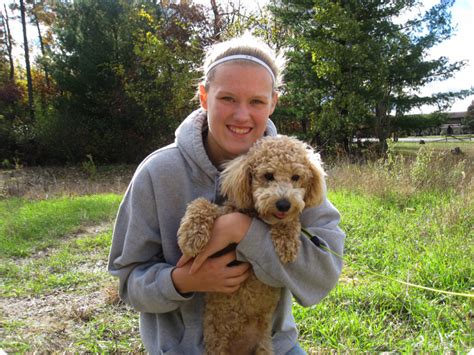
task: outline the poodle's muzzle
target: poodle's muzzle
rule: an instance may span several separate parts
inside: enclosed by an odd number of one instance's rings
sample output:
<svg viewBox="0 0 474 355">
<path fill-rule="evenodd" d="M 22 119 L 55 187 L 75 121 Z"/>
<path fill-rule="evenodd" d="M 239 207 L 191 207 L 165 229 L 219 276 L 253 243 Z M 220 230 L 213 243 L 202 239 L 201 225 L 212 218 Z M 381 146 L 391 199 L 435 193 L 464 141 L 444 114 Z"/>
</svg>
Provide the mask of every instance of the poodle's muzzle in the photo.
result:
<svg viewBox="0 0 474 355">
<path fill-rule="evenodd" d="M 304 197 L 306 191 L 302 188 L 296 188 L 290 183 L 275 183 L 267 187 L 257 187 L 254 191 L 253 196 L 256 209 L 259 215 L 266 223 L 271 224 L 285 223 L 287 220 L 296 218 L 301 213 L 305 206 Z"/>
</svg>

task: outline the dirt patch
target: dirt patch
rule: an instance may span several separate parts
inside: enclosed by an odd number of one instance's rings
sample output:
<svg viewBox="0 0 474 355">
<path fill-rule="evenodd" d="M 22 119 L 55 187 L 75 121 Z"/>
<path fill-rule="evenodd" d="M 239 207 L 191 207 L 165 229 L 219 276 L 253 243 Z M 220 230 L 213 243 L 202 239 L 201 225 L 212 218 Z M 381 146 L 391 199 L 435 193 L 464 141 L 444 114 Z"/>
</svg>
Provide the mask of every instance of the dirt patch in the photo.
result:
<svg viewBox="0 0 474 355">
<path fill-rule="evenodd" d="M 63 344 L 69 338 L 68 334 L 75 326 L 76 320 L 74 314 L 81 312 L 81 307 L 88 307 L 88 311 L 84 310 L 84 313 L 97 308 L 101 306 L 104 302 L 102 292 L 98 291 L 85 295 L 80 295 L 62 292 L 58 291 L 50 294 L 37 297 L 19 298 L 8 298 L 1 301 L 0 306 L 5 320 L 14 321 L 20 324 L 21 333 L 21 337 L 34 347 L 41 344 L 41 348 L 56 349 L 66 348 L 68 344 Z M 7 340 L 9 336 L 8 334 L 3 334 L 3 339 Z M 17 334 L 10 334 L 10 337 L 17 338 Z"/>
<path fill-rule="evenodd" d="M 8 297 L 0 298 L 0 338 L 6 352 L 23 352 L 22 347 L 27 347 L 27 351 L 53 352 L 71 349 L 71 345 L 88 327 L 87 323 L 95 317 L 103 317 L 108 312 L 117 313 L 131 311 L 119 300 L 116 280 L 111 280 L 101 284 L 72 287 L 65 289 L 59 289 L 45 294 L 23 297 Z M 75 271 L 98 274 L 97 280 L 103 280 L 108 261 L 103 258 L 96 259 L 98 251 L 93 250 L 84 255 L 84 262 L 75 267 Z M 66 237 L 64 241 L 95 235 L 111 229 L 111 223 L 106 223 L 96 226 L 84 227 L 78 232 Z M 56 252 L 56 248 L 48 248 L 27 258 L 19 258 L 14 262 L 20 267 L 52 255 Z"/>
<path fill-rule="evenodd" d="M 64 350 L 70 348 L 73 339 L 77 337 L 84 325 L 94 317 L 104 311 L 105 307 L 110 307 L 111 303 L 107 288 L 103 288 L 89 293 L 80 295 L 74 293 L 59 291 L 37 297 L 17 298 L 8 298 L 0 300 L 0 308 L 2 315 L 1 323 L 4 325 L 0 331 L 0 337 L 5 343 L 16 344 L 28 344 L 28 351 L 37 350 L 42 352 Z M 15 332 L 8 331 L 8 324 L 14 324 Z M 12 349 L 3 349 L 7 351 L 20 351 L 14 345 Z M 111 288 L 115 285 L 111 284 L 107 287 Z"/>
</svg>

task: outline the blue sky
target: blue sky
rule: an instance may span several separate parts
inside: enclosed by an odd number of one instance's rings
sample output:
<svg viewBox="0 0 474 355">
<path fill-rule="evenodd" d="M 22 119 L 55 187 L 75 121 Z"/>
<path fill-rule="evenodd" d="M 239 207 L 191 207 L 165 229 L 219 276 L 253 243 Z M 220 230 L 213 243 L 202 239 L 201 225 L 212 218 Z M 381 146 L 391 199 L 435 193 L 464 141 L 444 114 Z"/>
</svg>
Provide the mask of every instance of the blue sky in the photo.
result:
<svg viewBox="0 0 474 355">
<path fill-rule="evenodd" d="M 457 0 L 452 8 L 452 24 L 457 27 L 455 34 L 448 42 L 447 40 L 431 50 L 430 55 L 434 58 L 441 56 L 445 56 L 449 58 L 451 62 L 462 60 L 469 61 L 465 68 L 457 73 L 455 77 L 445 81 L 432 83 L 421 89 L 421 94 L 427 94 L 444 91 L 454 91 L 464 89 L 468 89 L 474 86 L 474 0 Z M 474 100 L 474 95 L 462 100 L 457 100 L 450 109 L 451 112 L 466 111 L 470 103 Z M 14 32 L 14 37 L 17 43 L 21 43 L 22 39 L 19 21 L 10 21 Z M 269 0 L 240 0 L 242 5 L 255 8 L 257 2 L 261 5 L 265 4 Z M 435 0 L 422 0 L 424 8 L 428 8 L 440 1 Z M 32 27 L 29 31 L 29 41 L 33 42 L 36 35 L 36 30 Z M 22 48 L 18 44 L 15 53 L 20 60 L 23 60 Z M 435 109 L 431 107 L 423 107 L 421 110 L 413 111 L 427 113 L 431 112 Z M 12 2 L 9 0 L 0 0 L 0 11 L 3 11 L 3 4 Z M 211 0 L 194 0 L 194 2 L 199 3 L 209 4 Z"/>
<path fill-rule="evenodd" d="M 445 91 L 454 91 L 474 87 L 474 1 L 470 0 L 457 0 L 452 8 L 452 23 L 456 28 L 455 35 L 448 41 L 444 42 L 432 49 L 431 56 L 434 58 L 445 56 L 449 58 L 451 62 L 463 60 L 467 60 L 469 62 L 464 69 L 458 72 L 456 76 L 443 82 L 437 82 L 426 86 L 421 93 L 429 93 Z M 451 108 L 450 112 L 466 111 L 468 107 L 474 99 L 474 95 L 462 100 L 458 100 Z M 427 7 L 432 6 L 439 1 L 429 0 L 422 3 Z M 423 107 L 422 112 L 431 112 L 433 108 Z"/>
</svg>

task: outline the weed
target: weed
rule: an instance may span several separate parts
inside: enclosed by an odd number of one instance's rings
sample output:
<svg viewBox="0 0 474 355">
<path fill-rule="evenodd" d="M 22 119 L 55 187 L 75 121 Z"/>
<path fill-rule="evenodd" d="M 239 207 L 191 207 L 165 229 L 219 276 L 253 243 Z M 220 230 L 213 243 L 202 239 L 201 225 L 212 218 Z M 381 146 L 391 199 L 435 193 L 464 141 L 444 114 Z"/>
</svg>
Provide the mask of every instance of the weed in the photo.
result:
<svg viewBox="0 0 474 355">
<path fill-rule="evenodd" d="M 97 167 L 93 159 L 93 158 L 92 154 L 87 154 L 86 157 L 88 159 L 81 163 L 82 170 L 86 173 L 89 178 L 95 178 L 97 174 Z"/>
</svg>

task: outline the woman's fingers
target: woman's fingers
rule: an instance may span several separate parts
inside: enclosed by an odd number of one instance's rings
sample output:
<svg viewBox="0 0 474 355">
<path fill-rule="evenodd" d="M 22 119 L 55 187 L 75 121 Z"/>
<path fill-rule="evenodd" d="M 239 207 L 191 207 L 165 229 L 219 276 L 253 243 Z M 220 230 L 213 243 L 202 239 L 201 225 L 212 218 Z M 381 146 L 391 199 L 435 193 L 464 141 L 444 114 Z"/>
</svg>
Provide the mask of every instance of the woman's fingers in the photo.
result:
<svg viewBox="0 0 474 355">
<path fill-rule="evenodd" d="M 221 256 L 217 257 L 211 257 L 216 253 L 211 249 L 206 248 L 199 254 L 198 254 L 194 260 L 190 270 L 190 274 L 197 272 L 206 260 L 210 257 L 212 258 L 214 262 L 221 263 L 225 266 L 230 263 L 236 259 L 236 254 L 235 250 L 231 250 Z"/>
<path fill-rule="evenodd" d="M 189 256 L 182 255 L 180 259 L 178 261 L 176 266 L 179 267 L 181 267 L 187 264 L 192 258 L 193 257 Z"/>
<path fill-rule="evenodd" d="M 242 284 L 250 275 L 250 269 L 251 268 L 247 267 L 245 272 L 235 277 L 230 278 L 226 280 L 226 285 L 223 291 L 221 292 L 228 293 L 232 293 L 236 291 L 240 288 Z"/>
<path fill-rule="evenodd" d="M 244 238 L 251 223 L 252 219 L 246 215 L 235 211 L 234 213 L 226 214 L 219 217 L 215 220 L 211 233 L 212 235 L 206 246 L 196 257 L 193 263 L 190 273 L 192 274 L 196 272 L 208 258 L 228 247 L 231 244 L 237 244 Z"/>
</svg>

